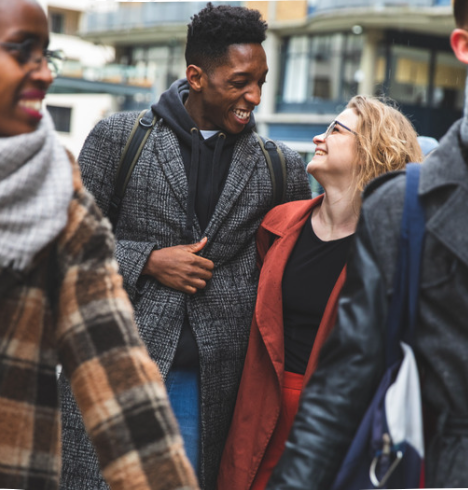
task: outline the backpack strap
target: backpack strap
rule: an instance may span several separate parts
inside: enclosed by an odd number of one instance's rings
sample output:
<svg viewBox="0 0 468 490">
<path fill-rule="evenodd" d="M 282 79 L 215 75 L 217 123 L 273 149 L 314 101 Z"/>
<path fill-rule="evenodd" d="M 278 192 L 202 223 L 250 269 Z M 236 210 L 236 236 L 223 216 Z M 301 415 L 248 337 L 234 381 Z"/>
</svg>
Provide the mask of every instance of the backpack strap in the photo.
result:
<svg viewBox="0 0 468 490">
<path fill-rule="evenodd" d="M 420 278 L 420 270 L 425 232 L 425 211 L 418 193 L 418 187 L 421 164 L 411 163 L 406 165 L 406 187 L 400 234 L 399 249 L 394 279 L 392 300 L 390 306 L 387 327 L 386 356 L 388 368 L 399 358 L 401 340 L 412 346 L 414 331 L 416 325 Z"/>
<path fill-rule="evenodd" d="M 265 157 L 270 174 L 273 191 L 272 206 L 275 206 L 284 202 L 286 196 L 287 176 L 287 170 L 284 155 L 279 146 L 273 141 L 269 139 L 265 139 L 255 132 L 254 134 L 259 142 L 260 146 Z"/>
<path fill-rule="evenodd" d="M 115 178 L 114 191 L 110 201 L 108 216 L 114 230 L 116 225 L 121 205 L 129 179 L 152 129 L 156 123 L 157 117 L 152 113 L 151 109 L 145 109 L 138 116 L 133 127 L 122 154 L 117 170 Z M 287 176 L 287 172 L 284 155 L 279 146 L 271 140 L 262 137 L 255 132 L 254 133 L 265 157 L 270 174 L 273 190 L 272 207 L 283 203 L 286 195 Z"/>
<path fill-rule="evenodd" d="M 153 114 L 152 109 L 145 109 L 138 115 L 124 149 L 116 173 L 113 194 L 111 198 L 108 213 L 108 217 L 111 222 L 113 229 L 115 229 L 125 191 L 135 165 L 139 158 L 150 133 L 156 122 L 157 116 Z"/>
</svg>

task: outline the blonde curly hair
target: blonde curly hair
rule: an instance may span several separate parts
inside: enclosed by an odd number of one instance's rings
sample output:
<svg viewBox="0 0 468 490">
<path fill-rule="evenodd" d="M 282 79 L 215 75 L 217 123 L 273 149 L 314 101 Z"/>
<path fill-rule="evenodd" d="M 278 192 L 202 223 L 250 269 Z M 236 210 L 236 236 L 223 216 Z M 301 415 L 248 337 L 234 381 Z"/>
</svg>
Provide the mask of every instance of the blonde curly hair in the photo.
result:
<svg viewBox="0 0 468 490">
<path fill-rule="evenodd" d="M 374 178 L 386 172 L 404 169 L 406 164 L 410 162 L 419 162 L 423 161 L 423 155 L 417 139 L 417 134 L 412 124 L 399 110 L 392 106 L 390 99 L 386 99 L 360 95 L 356 95 L 349 101 L 347 108 L 355 111 L 359 118 L 356 130 L 358 143 L 357 148 L 360 165 L 356 166 L 357 174 L 356 184 L 360 192 Z"/>
</svg>

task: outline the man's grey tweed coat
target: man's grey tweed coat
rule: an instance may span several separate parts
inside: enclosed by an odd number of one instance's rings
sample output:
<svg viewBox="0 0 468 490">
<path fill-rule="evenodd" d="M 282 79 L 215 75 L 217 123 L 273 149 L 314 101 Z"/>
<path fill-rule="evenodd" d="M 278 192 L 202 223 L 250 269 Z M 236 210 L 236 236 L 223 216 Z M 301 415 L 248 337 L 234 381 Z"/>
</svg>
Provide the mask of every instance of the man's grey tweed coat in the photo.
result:
<svg viewBox="0 0 468 490">
<path fill-rule="evenodd" d="M 117 244 L 116 253 L 126 289 L 134 306 L 139 331 L 152 357 L 158 364 L 162 374 L 166 376 L 173 360 L 184 318 L 187 314 L 198 346 L 200 358 L 202 410 L 201 487 L 206 490 L 214 490 L 220 460 L 232 415 L 247 345 L 256 294 L 257 280 L 255 234 L 262 219 L 271 206 L 272 188 L 269 171 L 259 145 L 252 133 L 242 134 L 236 144 L 228 176 L 214 213 L 207 228 L 203 233 L 195 216 L 193 232 L 194 240 L 207 236 L 209 241 L 200 254 L 215 262 L 213 277 L 204 289 L 191 296 L 163 286 L 154 279 L 140 274 L 152 249 L 175 246 L 184 243 L 182 236 L 186 218 L 188 183 L 177 138 L 163 120 L 159 120 L 145 146 L 127 187 L 116 229 Z M 85 185 L 94 195 L 99 206 L 107 212 L 112 191 L 115 172 L 123 149 L 136 118 L 137 113 L 120 113 L 100 122 L 88 137 L 79 159 Z M 63 418 L 63 465 L 62 488 L 68 490 L 104 489 L 93 450 L 86 438 L 80 415 L 69 392 L 67 381 L 61 379 Z M 282 145 L 288 168 L 287 201 L 311 198 L 310 190 L 303 162 L 298 154 Z"/>
</svg>

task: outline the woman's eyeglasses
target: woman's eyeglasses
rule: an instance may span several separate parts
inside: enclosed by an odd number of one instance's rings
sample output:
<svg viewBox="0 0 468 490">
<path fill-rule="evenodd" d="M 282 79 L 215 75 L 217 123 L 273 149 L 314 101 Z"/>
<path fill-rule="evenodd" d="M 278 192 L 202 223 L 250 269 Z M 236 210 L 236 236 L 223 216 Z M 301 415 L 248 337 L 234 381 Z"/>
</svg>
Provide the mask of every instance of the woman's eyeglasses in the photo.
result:
<svg viewBox="0 0 468 490">
<path fill-rule="evenodd" d="M 337 120 L 334 120 L 329 126 L 324 134 L 323 139 L 325 139 L 332 134 L 336 127 L 338 125 L 348 131 L 357 136 L 359 134 L 352 130 L 348 127 Z"/>
<path fill-rule="evenodd" d="M 0 46 L 5 49 L 13 55 L 21 66 L 26 66 L 30 65 L 36 68 L 40 66 L 40 65 L 45 57 L 49 68 L 54 78 L 59 74 L 65 60 L 65 56 L 62 50 L 54 50 L 42 49 L 35 40 L 27 39 L 21 43 L 5 42 L 0 42 Z"/>
</svg>

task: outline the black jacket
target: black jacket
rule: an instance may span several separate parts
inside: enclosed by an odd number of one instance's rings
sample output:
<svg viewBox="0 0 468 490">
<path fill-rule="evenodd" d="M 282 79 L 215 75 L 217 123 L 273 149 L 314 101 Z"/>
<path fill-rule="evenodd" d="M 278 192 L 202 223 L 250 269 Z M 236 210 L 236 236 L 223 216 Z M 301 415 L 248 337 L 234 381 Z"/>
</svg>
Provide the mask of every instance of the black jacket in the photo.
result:
<svg viewBox="0 0 468 490">
<path fill-rule="evenodd" d="M 340 300 L 337 324 L 322 352 L 318 367 L 302 396 L 299 411 L 284 453 L 268 485 L 267 490 L 326 489 L 330 488 L 355 432 L 382 375 L 384 368 L 383 332 L 392 291 L 393 277 L 404 197 L 405 176 L 401 172 L 375 180 L 367 189 L 354 247 L 348 264 L 347 281 Z M 460 139 L 460 121 L 451 128 L 438 149 L 429 156 L 422 168 L 419 189 L 426 211 L 426 238 L 423 256 L 415 351 L 422 376 L 422 390 L 423 400 L 428 411 L 436 416 L 437 422 L 426 459 L 426 486 L 447 487 L 468 487 L 468 430 L 454 430 L 443 422 L 457 416 L 468 422 L 468 154 Z"/>
</svg>

